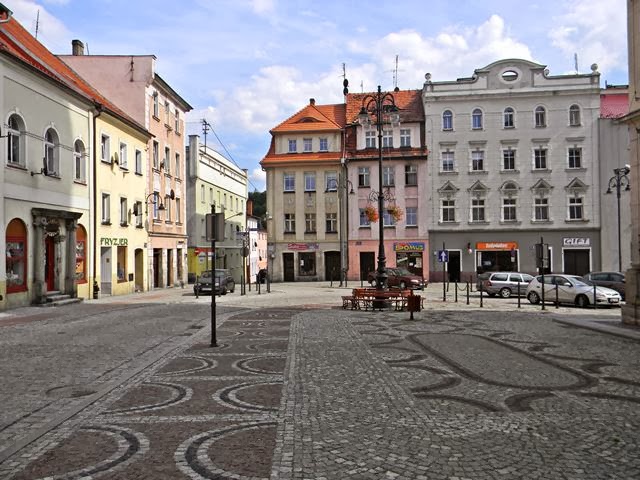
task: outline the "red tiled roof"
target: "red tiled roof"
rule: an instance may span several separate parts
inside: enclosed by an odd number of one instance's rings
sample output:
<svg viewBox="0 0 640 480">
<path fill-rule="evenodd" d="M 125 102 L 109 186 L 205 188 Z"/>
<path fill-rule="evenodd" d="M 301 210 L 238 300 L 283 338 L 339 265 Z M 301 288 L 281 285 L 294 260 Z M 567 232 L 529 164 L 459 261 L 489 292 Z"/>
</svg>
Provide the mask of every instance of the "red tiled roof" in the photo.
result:
<svg viewBox="0 0 640 480">
<path fill-rule="evenodd" d="M 626 92 L 614 93 L 603 93 L 600 97 L 601 104 L 600 105 L 600 118 L 621 118 L 629 112 L 629 102 L 628 93 Z"/>
<path fill-rule="evenodd" d="M 269 132 L 273 133 L 324 131 L 341 130 L 345 123 L 345 104 L 318 105 L 312 100 L 308 105 L 281 123 Z"/>
<path fill-rule="evenodd" d="M 424 109 L 421 96 L 422 90 L 400 90 L 397 92 L 389 92 L 393 97 L 396 105 L 400 111 L 400 122 L 424 122 Z M 367 95 L 375 95 L 375 93 L 361 93 L 357 94 L 347 94 L 346 120 L 348 124 L 356 123 L 358 115 L 363 105 L 363 101 Z"/>
<path fill-rule="evenodd" d="M 98 92 L 65 63 L 52 53 L 26 30 L 12 17 L 8 22 L 0 24 L 0 52 L 10 56 L 28 65 L 50 79 L 64 86 L 91 103 L 98 103 L 111 113 L 138 129 L 147 133 L 145 128 L 126 114 Z"/>
</svg>

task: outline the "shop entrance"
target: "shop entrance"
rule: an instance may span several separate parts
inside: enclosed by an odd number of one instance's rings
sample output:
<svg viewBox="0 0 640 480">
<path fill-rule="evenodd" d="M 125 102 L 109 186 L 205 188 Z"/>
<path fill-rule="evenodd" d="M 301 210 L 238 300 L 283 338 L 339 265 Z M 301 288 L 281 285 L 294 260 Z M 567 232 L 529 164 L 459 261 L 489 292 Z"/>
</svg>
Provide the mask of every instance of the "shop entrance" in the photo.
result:
<svg viewBox="0 0 640 480">
<path fill-rule="evenodd" d="M 568 249 L 563 251 L 563 255 L 564 273 L 566 274 L 582 276 L 590 272 L 590 249 Z"/>
<path fill-rule="evenodd" d="M 399 268 L 403 268 L 407 270 L 416 275 L 423 277 L 423 261 L 422 252 L 397 252 L 396 255 L 396 266 Z"/>
<path fill-rule="evenodd" d="M 283 258 L 284 280 L 286 282 L 291 282 L 295 281 L 295 272 L 294 253 L 283 253 Z"/>
<path fill-rule="evenodd" d="M 360 280 L 366 281 L 368 274 L 376 269 L 375 264 L 375 256 L 374 252 L 360 252 Z"/>
<path fill-rule="evenodd" d="M 330 281 L 341 281 L 341 275 L 340 252 L 329 251 L 324 253 L 325 273 L 325 280 Z"/>
<path fill-rule="evenodd" d="M 461 259 L 460 250 L 448 250 L 448 262 L 447 267 L 448 273 L 449 279 L 448 277 L 449 282 L 453 282 L 453 283 L 461 281 L 460 275 L 461 269 Z"/>
<path fill-rule="evenodd" d="M 477 273 L 501 271 L 517 271 L 518 261 L 518 251 L 506 251 L 479 251 L 476 253 L 477 257 Z"/>
<path fill-rule="evenodd" d="M 100 289 L 103 294 L 108 295 L 112 294 L 112 247 L 101 247 L 101 261 L 100 274 L 101 282 Z"/>
</svg>

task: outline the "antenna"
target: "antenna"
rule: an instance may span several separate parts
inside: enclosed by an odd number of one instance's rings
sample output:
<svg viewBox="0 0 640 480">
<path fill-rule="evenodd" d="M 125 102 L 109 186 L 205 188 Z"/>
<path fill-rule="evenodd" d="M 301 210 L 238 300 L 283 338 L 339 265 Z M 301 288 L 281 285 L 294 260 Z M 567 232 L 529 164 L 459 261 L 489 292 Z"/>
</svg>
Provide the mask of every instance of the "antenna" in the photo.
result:
<svg viewBox="0 0 640 480">
<path fill-rule="evenodd" d="M 398 82 L 398 72 L 404 70 L 399 70 L 398 67 L 399 59 L 399 55 L 395 55 L 395 68 L 392 70 L 386 70 L 393 72 L 393 78 L 394 90 L 395 92 L 399 91 Z"/>
<path fill-rule="evenodd" d="M 37 40 L 39 29 L 39 10 L 38 8 L 37 13 L 35 27 L 35 37 Z"/>
<path fill-rule="evenodd" d="M 201 121 L 202 123 L 202 129 L 204 137 L 204 142 L 205 150 L 206 152 L 207 144 L 207 137 L 209 130 L 211 127 L 207 121 L 204 117 Z"/>
<path fill-rule="evenodd" d="M 575 71 L 577 75 L 579 73 L 578 62 L 578 54 L 576 53 L 574 53 L 574 61 Z"/>
<path fill-rule="evenodd" d="M 361 81 L 360 85 L 361 89 L 361 93 L 364 93 L 364 84 L 362 80 Z"/>
</svg>

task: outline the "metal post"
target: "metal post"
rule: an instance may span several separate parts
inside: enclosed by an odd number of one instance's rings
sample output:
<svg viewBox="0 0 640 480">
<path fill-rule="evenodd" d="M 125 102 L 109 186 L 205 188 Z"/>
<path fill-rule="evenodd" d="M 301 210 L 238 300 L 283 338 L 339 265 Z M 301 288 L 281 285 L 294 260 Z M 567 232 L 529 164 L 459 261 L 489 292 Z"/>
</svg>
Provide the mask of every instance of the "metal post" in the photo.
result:
<svg viewBox="0 0 640 480">
<path fill-rule="evenodd" d="M 555 308 L 558 309 L 559 307 L 559 286 L 556 282 L 555 287 Z"/>
<path fill-rule="evenodd" d="M 470 303 L 470 282 L 467 281 L 466 284 L 466 305 L 469 305 Z"/>
<path fill-rule="evenodd" d="M 443 275 L 442 279 L 443 283 L 443 302 L 446 302 L 446 283 L 445 279 L 446 273 L 446 262 L 442 261 L 442 269 Z M 443 242 L 443 251 L 444 253 L 446 249 L 445 246 L 445 242 Z"/>
<path fill-rule="evenodd" d="M 544 271 L 544 261 L 545 253 L 543 237 L 541 237 L 541 241 L 540 242 L 542 255 L 541 262 L 541 278 L 542 282 L 541 303 L 541 310 L 545 310 L 545 294 Z"/>
<path fill-rule="evenodd" d="M 216 242 L 216 235 L 215 228 L 211 228 L 211 250 L 213 255 L 212 262 L 212 270 L 211 268 L 212 278 L 211 303 L 211 347 L 217 347 L 216 326 L 216 311 L 215 288 L 216 275 L 215 274 L 216 260 L 215 262 L 216 248 L 215 244 Z M 215 218 L 215 204 L 211 204 L 211 217 L 213 225 L 217 225 Z"/>
<path fill-rule="evenodd" d="M 454 302 L 455 303 L 459 302 L 458 301 L 458 286 L 457 282 L 458 281 L 454 282 L 455 287 Z"/>
<path fill-rule="evenodd" d="M 383 183 L 383 149 L 382 145 L 383 133 L 383 99 L 381 86 L 378 86 L 376 101 L 376 120 L 378 136 L 378 193 L 379 239 L 378 260 L 377 289 L 381 291 L 385 289 L 387 285 L 387 278 L 385 270 L 386 265 L 386 261 L 384 241 L 384 206 Z"/>
<path fill-rule="evenodd" d="M 480 308 L 483 308 L 483 290 L 484 289 L 480 288 Z"/>
<path fill-rule="evenodd" d="M 521 300 L 520 287 L 520 283 L 519 279 L 517 283 L 518 301 L 518 308 L 521 308 Z"/>
</svg>

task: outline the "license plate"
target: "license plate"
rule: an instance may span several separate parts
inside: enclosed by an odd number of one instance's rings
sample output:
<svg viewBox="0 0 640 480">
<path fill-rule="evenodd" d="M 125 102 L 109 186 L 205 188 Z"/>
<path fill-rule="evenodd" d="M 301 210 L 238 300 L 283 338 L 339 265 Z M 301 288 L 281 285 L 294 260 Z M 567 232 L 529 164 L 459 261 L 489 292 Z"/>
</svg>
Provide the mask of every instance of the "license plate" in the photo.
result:
<svg viewBox="0 0 640 480">
<path fill-rule="evenodd" d="M 619 299 L 615 298 L 611 298 L 613 299 L 609 299 L 609 303 L 618 303 L 619 301 Z"/>
</svg>

